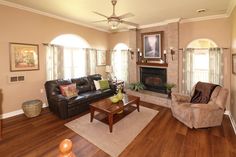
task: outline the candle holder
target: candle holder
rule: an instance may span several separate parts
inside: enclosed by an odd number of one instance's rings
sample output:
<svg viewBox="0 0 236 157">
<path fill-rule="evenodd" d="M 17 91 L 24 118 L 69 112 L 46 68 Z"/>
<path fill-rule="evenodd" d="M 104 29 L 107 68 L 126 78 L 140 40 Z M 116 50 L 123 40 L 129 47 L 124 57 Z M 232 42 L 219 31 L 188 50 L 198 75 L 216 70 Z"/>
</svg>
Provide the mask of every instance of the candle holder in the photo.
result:
<svg viewBox="0 0 236 157">
<path fill-rule="evenodd" d="M 164 63 L 167 63 L 167 53 L 165 49 L 163 52 L 163 59 Z"/>
</svg>

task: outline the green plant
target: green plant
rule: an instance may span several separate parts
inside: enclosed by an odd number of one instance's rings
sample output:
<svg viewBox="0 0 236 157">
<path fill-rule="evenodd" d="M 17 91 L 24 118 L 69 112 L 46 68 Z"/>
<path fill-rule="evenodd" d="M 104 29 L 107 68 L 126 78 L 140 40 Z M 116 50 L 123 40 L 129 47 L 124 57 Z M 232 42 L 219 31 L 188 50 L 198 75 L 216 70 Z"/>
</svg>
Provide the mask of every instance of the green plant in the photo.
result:
<svg viewBox="0 0 236 157">
<path fill-rule="evenodd" d="M 172 91 L 170 90 L 176 86 L 176 84 L 172 83 L 166 83 L 164 86 L 166 87 L 167 91 Z"/>
<path fill-rule="evenodd" d="M 144 84 L 140 82 L 136 82 L 138 83 L 133 83 L 129 84 L 129 89 L 137 91 L 142 90 L 145 88 Z"/>
</svg>

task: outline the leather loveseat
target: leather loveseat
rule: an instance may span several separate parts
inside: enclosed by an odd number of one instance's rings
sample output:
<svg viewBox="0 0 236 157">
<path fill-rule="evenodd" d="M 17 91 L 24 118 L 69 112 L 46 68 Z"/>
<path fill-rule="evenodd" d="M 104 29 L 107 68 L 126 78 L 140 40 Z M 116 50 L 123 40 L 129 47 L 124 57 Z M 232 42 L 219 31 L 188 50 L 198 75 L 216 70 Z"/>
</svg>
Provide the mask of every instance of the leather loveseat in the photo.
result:
<svg viewBox="0 0 236 157">
<path fill-rule="evenodd" d="M 89 105 L 90 103 L 98 100 L 104 98 L 111 96 L 115 93 L 115 86 L 110 82 L 109 81 L 110 89 L 102 90 L 96 90 L 94 83 L 94 80 L 101 80 L 101 75 L 99 74 L 93 74 L 95 75 L 90 75 L 86 77 L 76 78 L 74 78 L 70 80 L 54 80 L 48 81 L 45 83 L 45 87 L 49 108 L 50 110 L 61 118 L 64 119 L 68 118 L 83 112 L 89 109 Z M 70 84 L 72 83 L 76 83 L 76 88 L 78 89 L 79 93 L 77 97 L 70 98 L 70 99 L 62 95 L 60 91 L 60 85 L 65 85 Z"/>
</svg>

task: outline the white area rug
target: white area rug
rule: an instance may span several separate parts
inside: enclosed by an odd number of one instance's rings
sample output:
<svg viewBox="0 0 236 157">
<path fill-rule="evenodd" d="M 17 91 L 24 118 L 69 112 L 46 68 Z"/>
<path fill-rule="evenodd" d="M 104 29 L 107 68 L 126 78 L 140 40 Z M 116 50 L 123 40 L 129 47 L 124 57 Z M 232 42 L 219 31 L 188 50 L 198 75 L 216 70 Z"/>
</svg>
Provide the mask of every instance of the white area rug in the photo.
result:
<svg viewBox="0 0 236 157">
<path fill-rule="evenodd" d="M 95 119 L 94 119 L 92 123 L 90 123 L 90 114 L 87 114 L 64 125 L 66 126 L 98 147 L 111 156 L 114 157 L 118 156 L 132 141 L 158 113 L 158 111 L 144 107 L 140 106 L 140 112 L 134 111 L 113 125 L 113 131 L 111 134 L 109 131 L 109 126 Z"/>
</svg>

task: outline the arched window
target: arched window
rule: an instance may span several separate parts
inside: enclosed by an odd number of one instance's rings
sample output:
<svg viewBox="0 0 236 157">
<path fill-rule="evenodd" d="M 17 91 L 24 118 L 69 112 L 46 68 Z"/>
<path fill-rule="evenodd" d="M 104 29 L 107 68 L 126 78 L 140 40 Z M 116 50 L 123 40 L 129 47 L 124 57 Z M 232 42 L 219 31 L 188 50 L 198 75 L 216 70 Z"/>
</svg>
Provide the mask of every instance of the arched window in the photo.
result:
<svg viewBox="0 0 236 157">
<path fill-rule="evenodd" d="M 95 61 L 96 53 L 89 49 L 87 49 L 91 47 L 90 46 L 86 40 L 79 36 L 71 34 L 65 34 L 57 37 L 52 40 L 47 48 L 47 78 L 48 80 L 57 79 L 66 79 L 80 77 L 84 76 L 91 73 L 95 73 L 95 67 L 96 69 Z"/>
<path fill-rule="evenodd" d="M 191 89 L 198 81 L 207 82 L 223 85 L 223 77 L 222 73 L 223 69 L 222 56 L 222 52 L 220 48 L 217 48 L 217 44 L 211 40 L 209 39 L 198 39 L 189 43 L 183 55 L 183 92 L 189 93 Z"/>
<path fill-rule="evenodd" d="M 88 42 L 84 39 L 81 37 L 77 35 L 71 34 L 62 34 L 64 35 L 60 35 L 53 39 L 50 43 L 51 44 L 60 45 L 65 47 L 76 48 L 90 48 L 90 46 Z"/>
<path fill-rule="evenodd" d="M 112 52 L 111 50 L 111 62 L 113 74 L 117 79 L 125 81 L 127 84 L 128 80 L 128 60 L 129 58 L 128 47 L 127 45 L 123 43 L 118 43 L 114 48 Z"/>
</svg>

